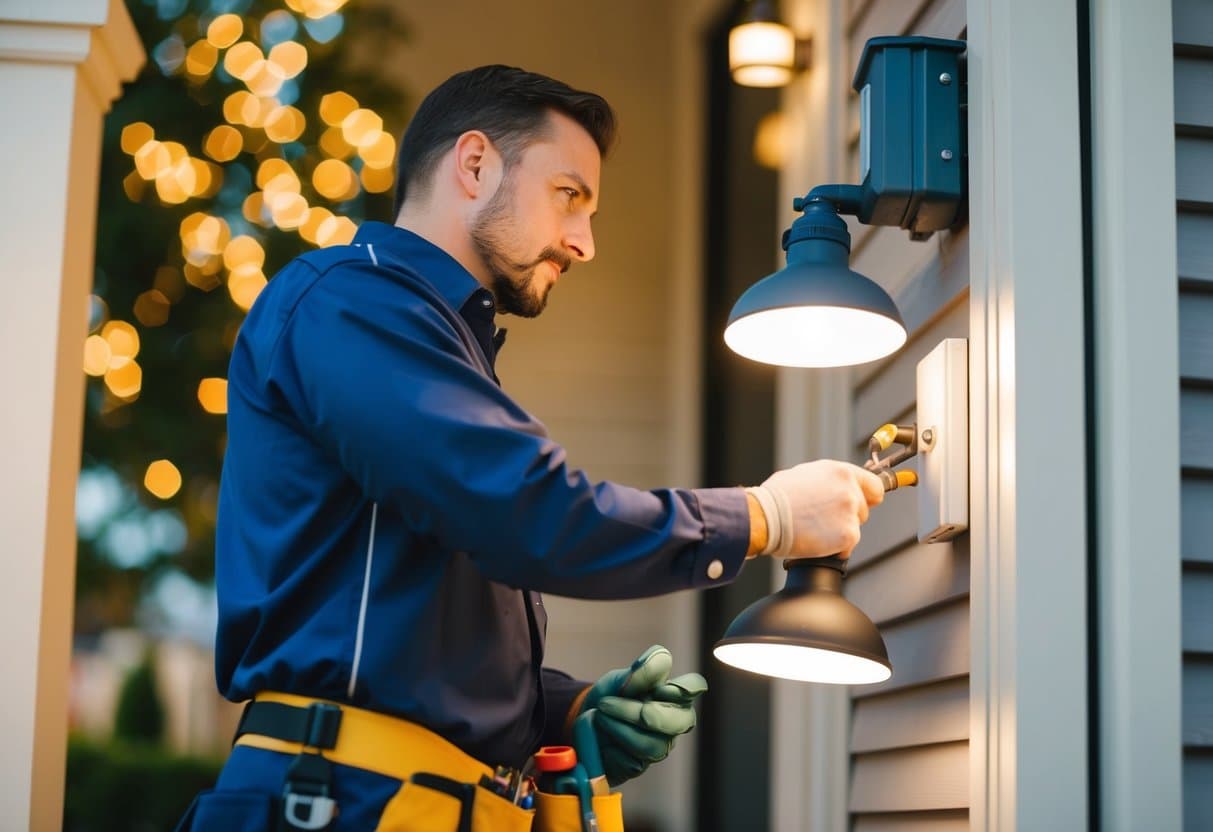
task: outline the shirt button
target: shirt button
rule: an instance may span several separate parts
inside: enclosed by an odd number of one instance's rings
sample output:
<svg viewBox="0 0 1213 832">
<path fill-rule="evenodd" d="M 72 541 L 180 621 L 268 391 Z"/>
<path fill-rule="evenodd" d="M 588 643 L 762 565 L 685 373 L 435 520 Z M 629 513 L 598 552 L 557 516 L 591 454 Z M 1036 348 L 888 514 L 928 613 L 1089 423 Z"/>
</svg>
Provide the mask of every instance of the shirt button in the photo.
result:
<svg viewBox="0 0 1213 832">
<path fill-rule="evenodd" d="M 482 306 L 485 308 L 490 308 L 493 306 L 493 302 L 491 298 L 483 298 L 482 301 Z"/>
<path fill-rule="evenodd" d="M 722 562 L 719 559 L 714 560 L 708 565 L 706 573 L 709 579 L 716 580 L 722 576 L 724 569 Z"/>
</svg>

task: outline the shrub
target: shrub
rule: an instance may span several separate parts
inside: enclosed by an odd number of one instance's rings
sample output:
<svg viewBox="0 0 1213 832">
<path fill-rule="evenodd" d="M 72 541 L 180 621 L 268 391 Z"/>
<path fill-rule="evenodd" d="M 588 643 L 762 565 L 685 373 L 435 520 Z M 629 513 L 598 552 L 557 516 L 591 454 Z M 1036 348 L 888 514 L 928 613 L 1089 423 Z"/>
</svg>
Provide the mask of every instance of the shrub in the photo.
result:
<svg viewBox="0 0 1213 832">
<path fill-rule="evenodd" d="M 68 743 L 67 776 L 63 827 L 65 832 L 166 832 L 173 829 L 197 792 L 213 785 L 223 763 L 219 760 L 179 755 L 152 745 L 119 741 L 101 742 L 73 736 Z"/>
</svg>

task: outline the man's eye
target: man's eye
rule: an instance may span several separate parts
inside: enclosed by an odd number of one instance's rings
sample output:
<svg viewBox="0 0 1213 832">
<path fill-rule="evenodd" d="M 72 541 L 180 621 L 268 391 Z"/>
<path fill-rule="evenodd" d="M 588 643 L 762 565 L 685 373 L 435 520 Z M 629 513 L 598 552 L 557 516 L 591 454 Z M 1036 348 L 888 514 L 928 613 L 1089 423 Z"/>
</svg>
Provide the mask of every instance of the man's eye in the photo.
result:
<svg viewBox="0 0 1213 832">
<path fill-rule="evenodd" d="M 575 199 L 579 196 L 579 192 L 577 189 L 569 187 L 564 187 L 559 189 L 569 197 L 570 201 Z"/>
</svg>

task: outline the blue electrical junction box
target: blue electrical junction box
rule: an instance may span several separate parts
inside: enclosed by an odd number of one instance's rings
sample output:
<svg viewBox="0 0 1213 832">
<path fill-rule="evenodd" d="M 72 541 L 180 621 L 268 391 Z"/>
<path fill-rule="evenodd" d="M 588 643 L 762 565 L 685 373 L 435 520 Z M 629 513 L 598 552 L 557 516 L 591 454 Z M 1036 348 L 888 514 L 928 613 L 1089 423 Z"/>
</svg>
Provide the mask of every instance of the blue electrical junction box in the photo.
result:
<svg viewBox="0 0 1213 832">
<path fill-rule="evenodd" d="M 830 185 L 814 188 L 803 202 L 820 198 L 832 202 L 840 213 L 854 214 L 864 224 L 897 226 L 909 230 L 914 239 L 925 239 L 936 231 L 949 228 L 963 218 L 965 209 L 967 151 L 962 113 L 963 82 L 961 56 L 967 45 L 962 41 L 923 37 L 877 37 L 866 42 L 852 86 L 860 95 L 860 186 Z"/>
<path fill-rule="evenodd" d="M 961 119 L 960 55 L 965 49 L 965 42 L 922 37 L 877 37 L 866 42 L 852 86 L 860 94 L 860 181 L 864 191 L 859 217 L 865 223 L 900 226 L 918 234 L 949 228 L 957 219 L 965 187 L 965 134 Z"/>
</svg>

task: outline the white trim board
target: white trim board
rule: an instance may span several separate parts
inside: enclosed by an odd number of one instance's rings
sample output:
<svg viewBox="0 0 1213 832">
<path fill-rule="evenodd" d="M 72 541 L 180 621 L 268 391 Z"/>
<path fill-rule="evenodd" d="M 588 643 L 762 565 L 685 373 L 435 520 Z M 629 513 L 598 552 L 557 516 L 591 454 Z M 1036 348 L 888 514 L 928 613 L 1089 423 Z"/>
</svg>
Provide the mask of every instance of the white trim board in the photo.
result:
<svg viewBox="0 0 1213 832">
<path fill-rule="evenodd" d="M 1178 297 L 1171 3 L 1123 3 L 1118 0 L 1090 0 L 1091 34 L 1096 459 L 1099 736 L 1099 827 L 1107 832 L 1130 832 L 1143 829 L 1178 830 L 1182 827 L 1181 668 L 1180 455 Z"/>
<path fill-rule="evenodd" d="M 972 601 L 971 628 L 971 829 L 976 830 L 1080 830 L 1088 828 L 1087 793 L 1086 572 L 1083 276 L 1076 10 L 1075 0 L 971 0 L 967 3 L 971 227 L 970 376 Z"/>
</svg>

